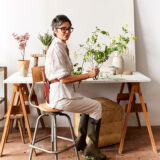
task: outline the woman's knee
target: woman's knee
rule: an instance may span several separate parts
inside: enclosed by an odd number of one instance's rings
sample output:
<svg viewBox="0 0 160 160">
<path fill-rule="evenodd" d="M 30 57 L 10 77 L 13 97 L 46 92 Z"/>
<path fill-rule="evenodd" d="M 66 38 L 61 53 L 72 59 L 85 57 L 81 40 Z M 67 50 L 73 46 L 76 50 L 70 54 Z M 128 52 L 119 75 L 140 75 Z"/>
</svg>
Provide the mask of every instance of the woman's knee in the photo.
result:
<svg viewBox="0 0 160 160">
<path fill-rule="evenodd" d="M 102 106 L 100 102 L 96 101 L 96 112 L 95 110 L 96 114 L 96 119 L 101 119 L 102 115 Z"/>
<path fill-rule="evenodd" d="M 98 110 L 102 112 L 102 106 L 100 102 L 96 101 L 97 105 L 96 103 Z"/>
</svg>

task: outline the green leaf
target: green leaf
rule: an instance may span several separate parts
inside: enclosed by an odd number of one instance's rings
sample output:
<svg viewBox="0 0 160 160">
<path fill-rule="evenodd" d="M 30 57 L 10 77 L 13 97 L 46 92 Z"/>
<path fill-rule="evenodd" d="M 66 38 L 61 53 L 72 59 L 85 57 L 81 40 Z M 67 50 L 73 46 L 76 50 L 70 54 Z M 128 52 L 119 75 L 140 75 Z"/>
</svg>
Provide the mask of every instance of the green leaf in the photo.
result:
<svg viewBox="0 0 160 160">
<path fill-rule="evenodd" d="M 79 63 L 76 63 L 72 66 L 76 67 L 78 64 Z"/>
<path fill-rule="evenodd" d="M 105 31 L 101 31 L 101 33 L 107 36 L 109 36 L 109 33 Z"/>
<path fill-rule="evenodd" d="M 122 27 L 122 30 L 126 33 L 128 33 L 128 30 L 124 27 Z"/>
</svg>

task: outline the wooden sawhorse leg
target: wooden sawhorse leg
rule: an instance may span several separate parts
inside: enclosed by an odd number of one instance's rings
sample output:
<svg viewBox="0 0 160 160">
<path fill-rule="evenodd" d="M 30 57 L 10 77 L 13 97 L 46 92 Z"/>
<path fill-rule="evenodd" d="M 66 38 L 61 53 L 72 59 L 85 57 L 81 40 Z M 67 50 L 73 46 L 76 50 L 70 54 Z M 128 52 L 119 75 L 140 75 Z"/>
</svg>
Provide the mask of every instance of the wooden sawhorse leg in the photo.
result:
<svg viewBox="0 0 160 160">
<path fill-rule="evenodd" d="M 127 85 L 128 87 L 128 93 L 123 93 L 124 88 L 125 84 L 125 83 L 123 83 L 122 83 L 119 94 L 117 96 L 117 102 L 119 105 L 120 101 L 124 100 L 127 101 L 129 100 L 129 98 L 131 91 L 131 84 L 130 83 L 126 83 Z M 138 126 L 140 129 L 141 125 L 138 113 L 136 110 L 136 112 L 134 111 L 136 115 Z M 132 104 L 135 104 L 135 99 L 136 101 L 135 93 L 133 99 Z"/>
<path fill-rule="evenodd" d="M 146 108 L 142 94 L 140 87 L 140 84 L 138 83 L 130 83 L 131 85 L 131 92 L 129 97 L 129 101 L 128 105 L 127 112 L 125 119 L 124 127 L 122 133 L 119 149 L 119 154 L 121 154 L 123 149 L 124 142 L 126 134 L 128 122 L 129 116 L 131 109 L 134 96 L 135 93 L 138 93 L 140 99 L 141 105 L 144 115 L 147 127 L 149 134 L 149 135 L 151 142 L 152 148 L 154 153 L 157 153 L 157 149 L 155 143 L 152 131 L 150 123 L 147 112 Z"/>
<path fill-rule="evenodd" d="M 14 85 L 12 95 L 9 106 L 7 114 L 7 116 L 5 124 L 3 133 L 0 146 L 0 156 L 2 156 L 3 150 L 7 135 L 9 125 L 10 117 L 13 105 L 15 96 L 17 89 L 16 85 L 15 87 Z"/>
<path fill-rule="evenodd" d="M 19 91 L 20 101 L 21 105 L 25 121 L 26 125 L 29 138 L 30 143 L 32 142 L 32 138 L 30 128 L 27 114 L 24 102 L 23 93 L 22 94 L 21 84 L 14 84 L 13 87 L 12 97 L 11 98 L 9 107 L 7 112 L 7 116 L 5 124 L 3 133 L 0 146 L 0 156 L 2 156 L 3 151 L 4 147 L 7 134 L 9 123 L 10 117 L 12 110 L 15 97 L 17 91 L 18 93 Z M 36 153 L 34 149 L 34 153 L 36 156 Z"/>
</svg>

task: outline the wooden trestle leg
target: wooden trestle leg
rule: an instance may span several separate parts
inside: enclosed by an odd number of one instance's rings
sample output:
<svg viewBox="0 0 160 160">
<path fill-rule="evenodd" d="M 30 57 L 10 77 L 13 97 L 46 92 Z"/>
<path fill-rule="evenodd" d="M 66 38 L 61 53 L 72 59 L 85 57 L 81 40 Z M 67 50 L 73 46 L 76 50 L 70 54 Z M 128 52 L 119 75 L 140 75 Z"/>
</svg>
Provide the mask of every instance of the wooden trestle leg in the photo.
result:
<svg viewBox="0 0 160 160">
<path fill-rule="evenodd" d="M 32 142 L 32 138 L 30 128 L 27 114 L 26 109 L 24 102 L 24 97 L 22 89 L 22 86 L 19 84 L 14 84 L 13 86 L 13 90 L 9 106 L 8 108 L 6 120 L 3 133 L 0 146 L 0 156 L 2 156 L 3 151 L 5 143 L 7 136 L 8 129 L 9 125 L 10 117 L 12 113 L 12 109 L 14 108 L 14 102 L 16 93 L 18 92 L 20 99 L 20 105 L 21 103 L 20 107 L 21 106 L 25 121 L 26 125 L 29 138 L 30 143 Z M 35 149 L 34 151 L 34 155 L 36 155 Z"/>
<path fill-rule="evenodd" d="M 134 99 L 134 94 L 136 93 L 138 94 L 140 99 L 141 105 L 144 115 L 147 127 L 149 134 L 149 135 L 151 142 L 152 148 L 154 153 L 157 153 L 157 149 L 155 143 L 152 131 L 150 123 L 147 112 L 145 103 L 144 102 L 140 87 L 140 84 L 138 83 L 130 83 L 131 85 L 131 92 L 129 96 L 129 100 L 128 104 L 127 111 L 125 119 L 124 127 L 122 133 L 119 149 L 119 154 L 122 154 L 123 147 L 126 134 L 128 122 L 130 112 L 131 112 L 132 107 L 132 103 Z"/>
</svg>

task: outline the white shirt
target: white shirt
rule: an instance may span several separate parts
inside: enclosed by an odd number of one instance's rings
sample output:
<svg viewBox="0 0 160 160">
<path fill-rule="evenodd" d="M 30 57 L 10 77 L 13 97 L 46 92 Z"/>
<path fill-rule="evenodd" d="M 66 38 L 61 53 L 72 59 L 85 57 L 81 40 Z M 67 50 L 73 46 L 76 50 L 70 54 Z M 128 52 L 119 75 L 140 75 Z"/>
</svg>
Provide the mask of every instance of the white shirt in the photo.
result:
<svg viewBox="0 0 160 160">
<path fill-rule="evenodd" d="M 45 67 L 45 72 L 46 76 L 49 81 L 56 79 L 60 79 L 69 75 L 71 75 L 72 70 L 73 66 L 71 61 L 67 52 L 67 47 L 66 43 L 55 37 L 47 52 L 46 56 Z M 74 99 L 80 97 L 80 95 L 74 92 L 73 85 L 73 83 L 61 84 L 63 83 L 57 82 L 56 83 L 52 83 L 50 86 L 49 102 L 48 106 L 52 107 L 50 108 L 55 108 L 57 103 L 62 99 L 66 98 L 67 99 Z"/>
</svg>

